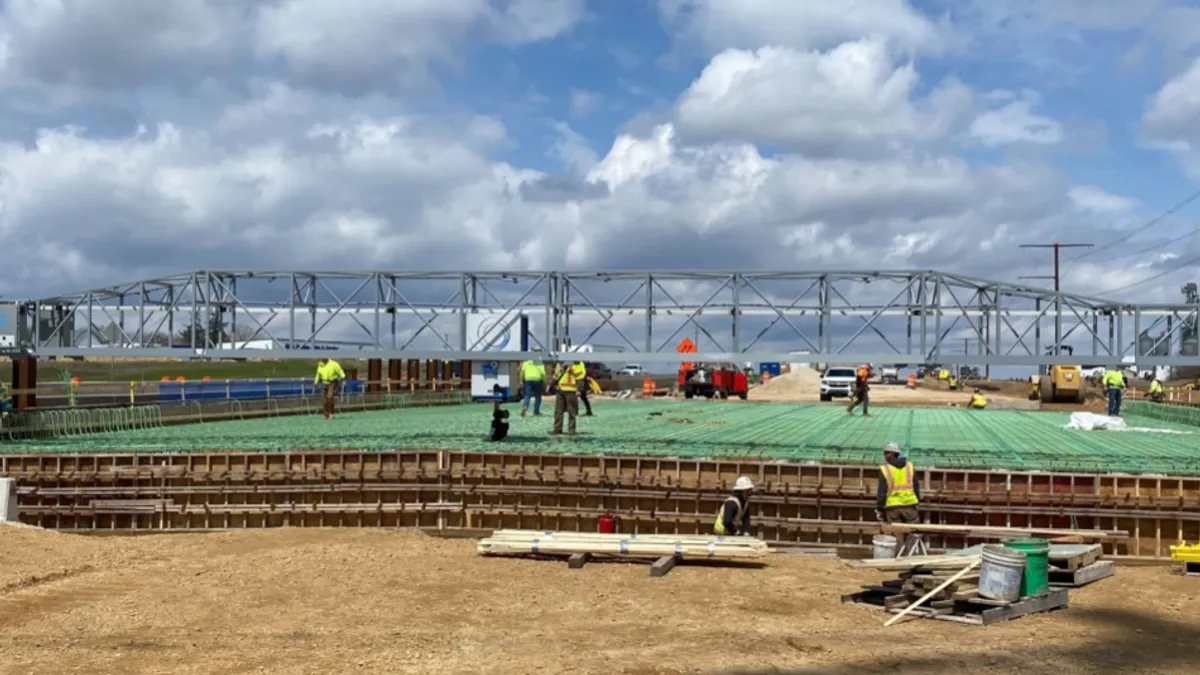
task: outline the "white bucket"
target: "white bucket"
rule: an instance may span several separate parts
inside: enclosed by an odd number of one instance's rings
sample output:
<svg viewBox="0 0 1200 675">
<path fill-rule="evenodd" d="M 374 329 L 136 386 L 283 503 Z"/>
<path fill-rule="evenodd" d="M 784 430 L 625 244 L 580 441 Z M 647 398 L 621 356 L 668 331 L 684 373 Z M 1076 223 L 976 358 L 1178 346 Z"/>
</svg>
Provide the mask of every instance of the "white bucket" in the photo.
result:
<svg viewBox="0 0 1200 675">
<path fill-rule="evenodd" d="M 887 535 L 877 535 L 873 537 L 873 555 L 874 559 L 891 559 L 896 557 L 898 545 L 897 539 L 893 536 Z"/>
<path fill-rule="evenodd" d="M 1026 565 L 1026 556 L 1024 552 L 1014 550 L 1001 545 L 985 545 L 982 550 L 982 561 L 978 589 L 979 595 L 990 599 L 1010 602 L 1019 600 L 1021 583 Z"/>
</svg>

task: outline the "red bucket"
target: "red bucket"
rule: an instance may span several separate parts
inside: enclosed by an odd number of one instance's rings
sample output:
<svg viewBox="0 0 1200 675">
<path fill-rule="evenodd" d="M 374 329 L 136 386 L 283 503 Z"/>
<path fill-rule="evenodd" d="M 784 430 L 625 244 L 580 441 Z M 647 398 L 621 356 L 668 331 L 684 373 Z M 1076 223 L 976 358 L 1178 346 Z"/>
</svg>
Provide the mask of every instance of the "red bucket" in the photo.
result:
<svg viewBox="0 0 1200 675">
<path fill-rule="evenodd" d="M 616 530 L 616 520 L 614 516 L 610 515 L 604 515 L 598 518 L 598 532 L 602 534 L 613 534 Z"/>
</svg>

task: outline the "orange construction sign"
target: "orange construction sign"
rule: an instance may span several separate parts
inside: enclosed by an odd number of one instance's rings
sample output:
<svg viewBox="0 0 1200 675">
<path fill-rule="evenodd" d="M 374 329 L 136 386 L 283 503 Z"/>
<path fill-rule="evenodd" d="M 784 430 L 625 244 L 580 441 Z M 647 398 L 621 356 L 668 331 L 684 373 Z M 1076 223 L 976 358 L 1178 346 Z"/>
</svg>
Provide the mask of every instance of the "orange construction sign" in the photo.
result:
<svg viewBox="0 0 1200 675">
<path fill-rule="evenodd" d="M 690 338 L 686 338 L 676 346 L 677 352 L 682 353 L 697 353 L 697 346 Z M 692 370 L 695 366 L 694 362 L 683 362 L 680 367 L 684 370 Z"/>
</svg>

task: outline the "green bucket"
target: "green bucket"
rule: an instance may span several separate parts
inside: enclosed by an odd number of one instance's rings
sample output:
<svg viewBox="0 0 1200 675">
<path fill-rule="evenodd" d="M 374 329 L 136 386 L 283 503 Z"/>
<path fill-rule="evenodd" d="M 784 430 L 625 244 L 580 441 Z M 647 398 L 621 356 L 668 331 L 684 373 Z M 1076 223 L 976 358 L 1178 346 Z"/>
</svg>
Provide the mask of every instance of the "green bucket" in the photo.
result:
<svg viewBox="0 0 1200 675">
<path fill-rule="evenodd" d="M 1048 541 L 1040 538 L 1016 538 L 1003 541 L 1003 545 L 1014 550 L 1023 552 L 1026 557 L 1026 567 L 1021 584 L 1020 596 L 1024 597 L 1045 594 L 1049 589 L 1049 557 L 1050 545 Z"/>
</svg>

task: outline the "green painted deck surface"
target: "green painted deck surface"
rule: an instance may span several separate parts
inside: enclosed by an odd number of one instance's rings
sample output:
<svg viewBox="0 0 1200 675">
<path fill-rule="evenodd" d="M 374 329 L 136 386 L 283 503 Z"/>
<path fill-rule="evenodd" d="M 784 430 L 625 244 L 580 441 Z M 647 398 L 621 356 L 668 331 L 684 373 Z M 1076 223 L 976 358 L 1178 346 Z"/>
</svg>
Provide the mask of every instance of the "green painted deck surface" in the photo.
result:
<svg viewBox="0 0 1200 675">
<path fill-rule="evenodd" d="M 976 411 L 954 408 L 875 408 L 871 417 L 848 416 L 840 406 L 694 401 L 596 402 L 597 417 L 581 417 L 576 438 L 549 437 L 551 405 L 542 417 L 517 418 L 518 406 L 509 406 L 513 428 L 504 443 L 489 443 L 485 437 L 490 418 L 490 406 L 472 405 L 408 409 L 346 414 L 327 422 L 317 415 L 201 424 L 60 438 L 0 443 L 0 453 L 39 452 L 175 452 L 221 450 L 283 451 L 309 449 L 432 449 L 589 454 L 642 454 L 685 457 L 744 457 L 851 464 L 877 463 L 885 443 L 895 440 L 918 466 L 1028 470 L 1200 475 L 1200 427 L 1189 425 L 1192 413 L 1148 408 L 1151 404 L 1129 405 L 1128 425 L 1171 431 L 1071 431 L 1063 428 L 1070 416 L 1065 412 Z"/>
</svg>

